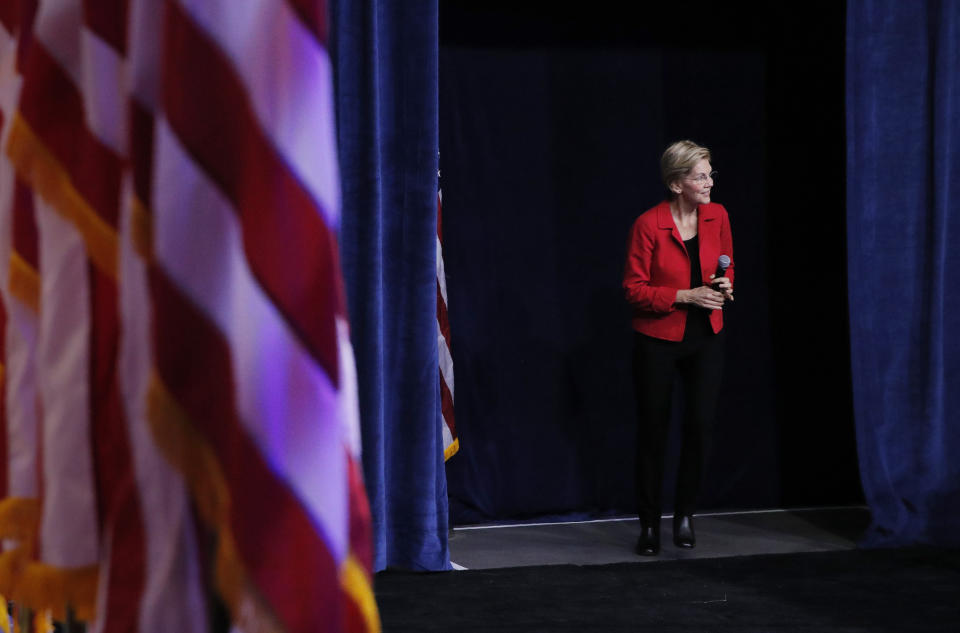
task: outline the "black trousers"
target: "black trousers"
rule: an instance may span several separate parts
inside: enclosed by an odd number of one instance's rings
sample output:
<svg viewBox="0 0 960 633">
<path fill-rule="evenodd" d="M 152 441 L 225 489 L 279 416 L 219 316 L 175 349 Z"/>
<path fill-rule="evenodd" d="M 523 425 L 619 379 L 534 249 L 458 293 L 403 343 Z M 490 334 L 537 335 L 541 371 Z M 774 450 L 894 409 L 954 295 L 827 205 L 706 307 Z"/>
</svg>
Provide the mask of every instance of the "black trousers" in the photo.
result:
<svg viewBox="0 0 960 633">
<path fill-rule="evenodd" d="M 674 379 L 678 373 L 682 383 L 684 408 L 681 449 L 678 470 L 674 509 L 675 514 L 694 514 L 704 466 L 708 456 L 715 409 L 719 393 L 723 367 L 724 331 L 716 335 L 711 332 L 697 336 L 689 336 L 680 342 L 666 341 L 635 333 L 633 367 L 638 420 L 635 471 L 636 497 L 639 518 L 642 523 L 657 526 L 660 519 L 665 455 L 668 441 Z"/>
</svg>

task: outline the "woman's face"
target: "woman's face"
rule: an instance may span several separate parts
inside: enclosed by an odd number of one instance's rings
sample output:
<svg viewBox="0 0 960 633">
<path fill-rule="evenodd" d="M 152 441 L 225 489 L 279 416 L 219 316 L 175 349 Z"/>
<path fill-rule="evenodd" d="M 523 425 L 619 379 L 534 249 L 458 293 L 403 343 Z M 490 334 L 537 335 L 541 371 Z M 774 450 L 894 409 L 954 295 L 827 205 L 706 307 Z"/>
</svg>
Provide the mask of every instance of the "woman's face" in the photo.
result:
<svg viewBox="0 0 960 633">
<path fill-rule="evenodd" d="M 712 169 L 711 164 L 706 159 L 702 159 L 692 168 L 689 174 L 674 182 L 673 189 L 678 196 L 692 205 L 710 203 L 710 195 L 714 182 L 710 176 Z"/>
</svg>

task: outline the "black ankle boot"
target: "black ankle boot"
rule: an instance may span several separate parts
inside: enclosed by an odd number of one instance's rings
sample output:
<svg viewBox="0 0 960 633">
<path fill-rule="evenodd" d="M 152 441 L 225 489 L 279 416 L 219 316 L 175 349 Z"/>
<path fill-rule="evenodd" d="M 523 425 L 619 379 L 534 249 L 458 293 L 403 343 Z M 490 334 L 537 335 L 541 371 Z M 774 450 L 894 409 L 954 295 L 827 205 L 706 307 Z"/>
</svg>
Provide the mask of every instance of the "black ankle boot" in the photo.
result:
<svg viewBox="0 0 960 633">
<path fill-rule="evenodd" d="M 641 533 L 638 539 L 635 550 L 638 555 L 647 556 L 654 556 L 659 554 L 660 548 L 660 539 L 659 526 L 647 525 L 641 524 Z"/>
<path fill-rule="evenodd" d="M 675 515 L 673 522 L 674 543 L 678 547 L 690 549 L 695 547 L 696 541 L 693 525 L 693 520 L 691 515 Z"/>
</svg>

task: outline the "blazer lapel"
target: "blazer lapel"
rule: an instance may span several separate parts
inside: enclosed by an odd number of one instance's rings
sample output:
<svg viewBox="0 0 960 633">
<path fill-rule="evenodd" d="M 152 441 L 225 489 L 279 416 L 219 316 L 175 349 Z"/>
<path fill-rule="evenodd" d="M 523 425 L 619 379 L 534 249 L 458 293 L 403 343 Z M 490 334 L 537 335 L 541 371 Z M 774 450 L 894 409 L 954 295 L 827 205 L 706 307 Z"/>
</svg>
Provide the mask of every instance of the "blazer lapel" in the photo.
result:
<svg viewBox="0 0 960 633">
<path fill-rule="evenodd" d="M 716 210 L 713 205 L 703 205 L 699 208 L 698 223 L 698 227 L 701 270 L 705 284 L 709 282 L 709 275 L 714 274 L 714 268 L 715 262 L 706 261 L 708 258 L 704 257 L 705 249 L 712 246 L 719 248 L 720 238 L 719 232 L 721 224 L 719 221 L 720 215 Z"/>
<path fill-rule="evenodd" d="M 715 243 L 719 243 L 720 222 L 718 222 L 720 215 L 712 205 L 703 205 L 699 207 L 698 216 L 698 234 L 702 235 Z"/>
<path fill-rule="evenodd" d="M 685 252 L 683 241 L 674 221 L 671 213 L 669 203 L 665 201 L 657 206 L 658 227 L 661 229 L 670 230 L 675 240 Z"/>
</svg>

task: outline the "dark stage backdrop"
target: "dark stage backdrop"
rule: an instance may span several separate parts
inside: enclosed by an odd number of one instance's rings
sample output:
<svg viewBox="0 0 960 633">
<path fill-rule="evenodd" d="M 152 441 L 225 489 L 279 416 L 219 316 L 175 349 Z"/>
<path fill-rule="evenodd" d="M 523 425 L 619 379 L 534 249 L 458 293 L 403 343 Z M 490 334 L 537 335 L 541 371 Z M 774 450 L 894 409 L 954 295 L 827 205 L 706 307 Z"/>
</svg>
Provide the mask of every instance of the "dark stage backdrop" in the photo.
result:
<svg viewBox="0 0 960 633">
<path fill-rule="evenodd" d="M 663 198 L 658 176 L 658 157 L 668 142 L 686 137 L 711 148 L 719 174 L 713 198 L 727 207 L 732 222 L 737 270 L 737 302 L 727 308 L 728 361 L 702 508 L 755 508 L 858 502 L 846 326 L 843 224 L 842 6 L 833 27 L 821 25 L 831 15 L 792 15 L 789 28 L 779 15 L 746 11 L 732 15 L 716 8 L 698 12 L 697 29 L 678 45 L 659 31 L 669 14 L 599 11 L 591 16 L 508 11 L 470 11 L 441 2 L 440 143 L 444 193 L 444 235 L 461 451 L 446 465 L 454 521 L 459 522 L 576 513 L 598 516 L 633 511 L 634 404 L 630 378 L 631 329 L 620 284 L 628 229 L 636 216 Z"/>
</svg>

